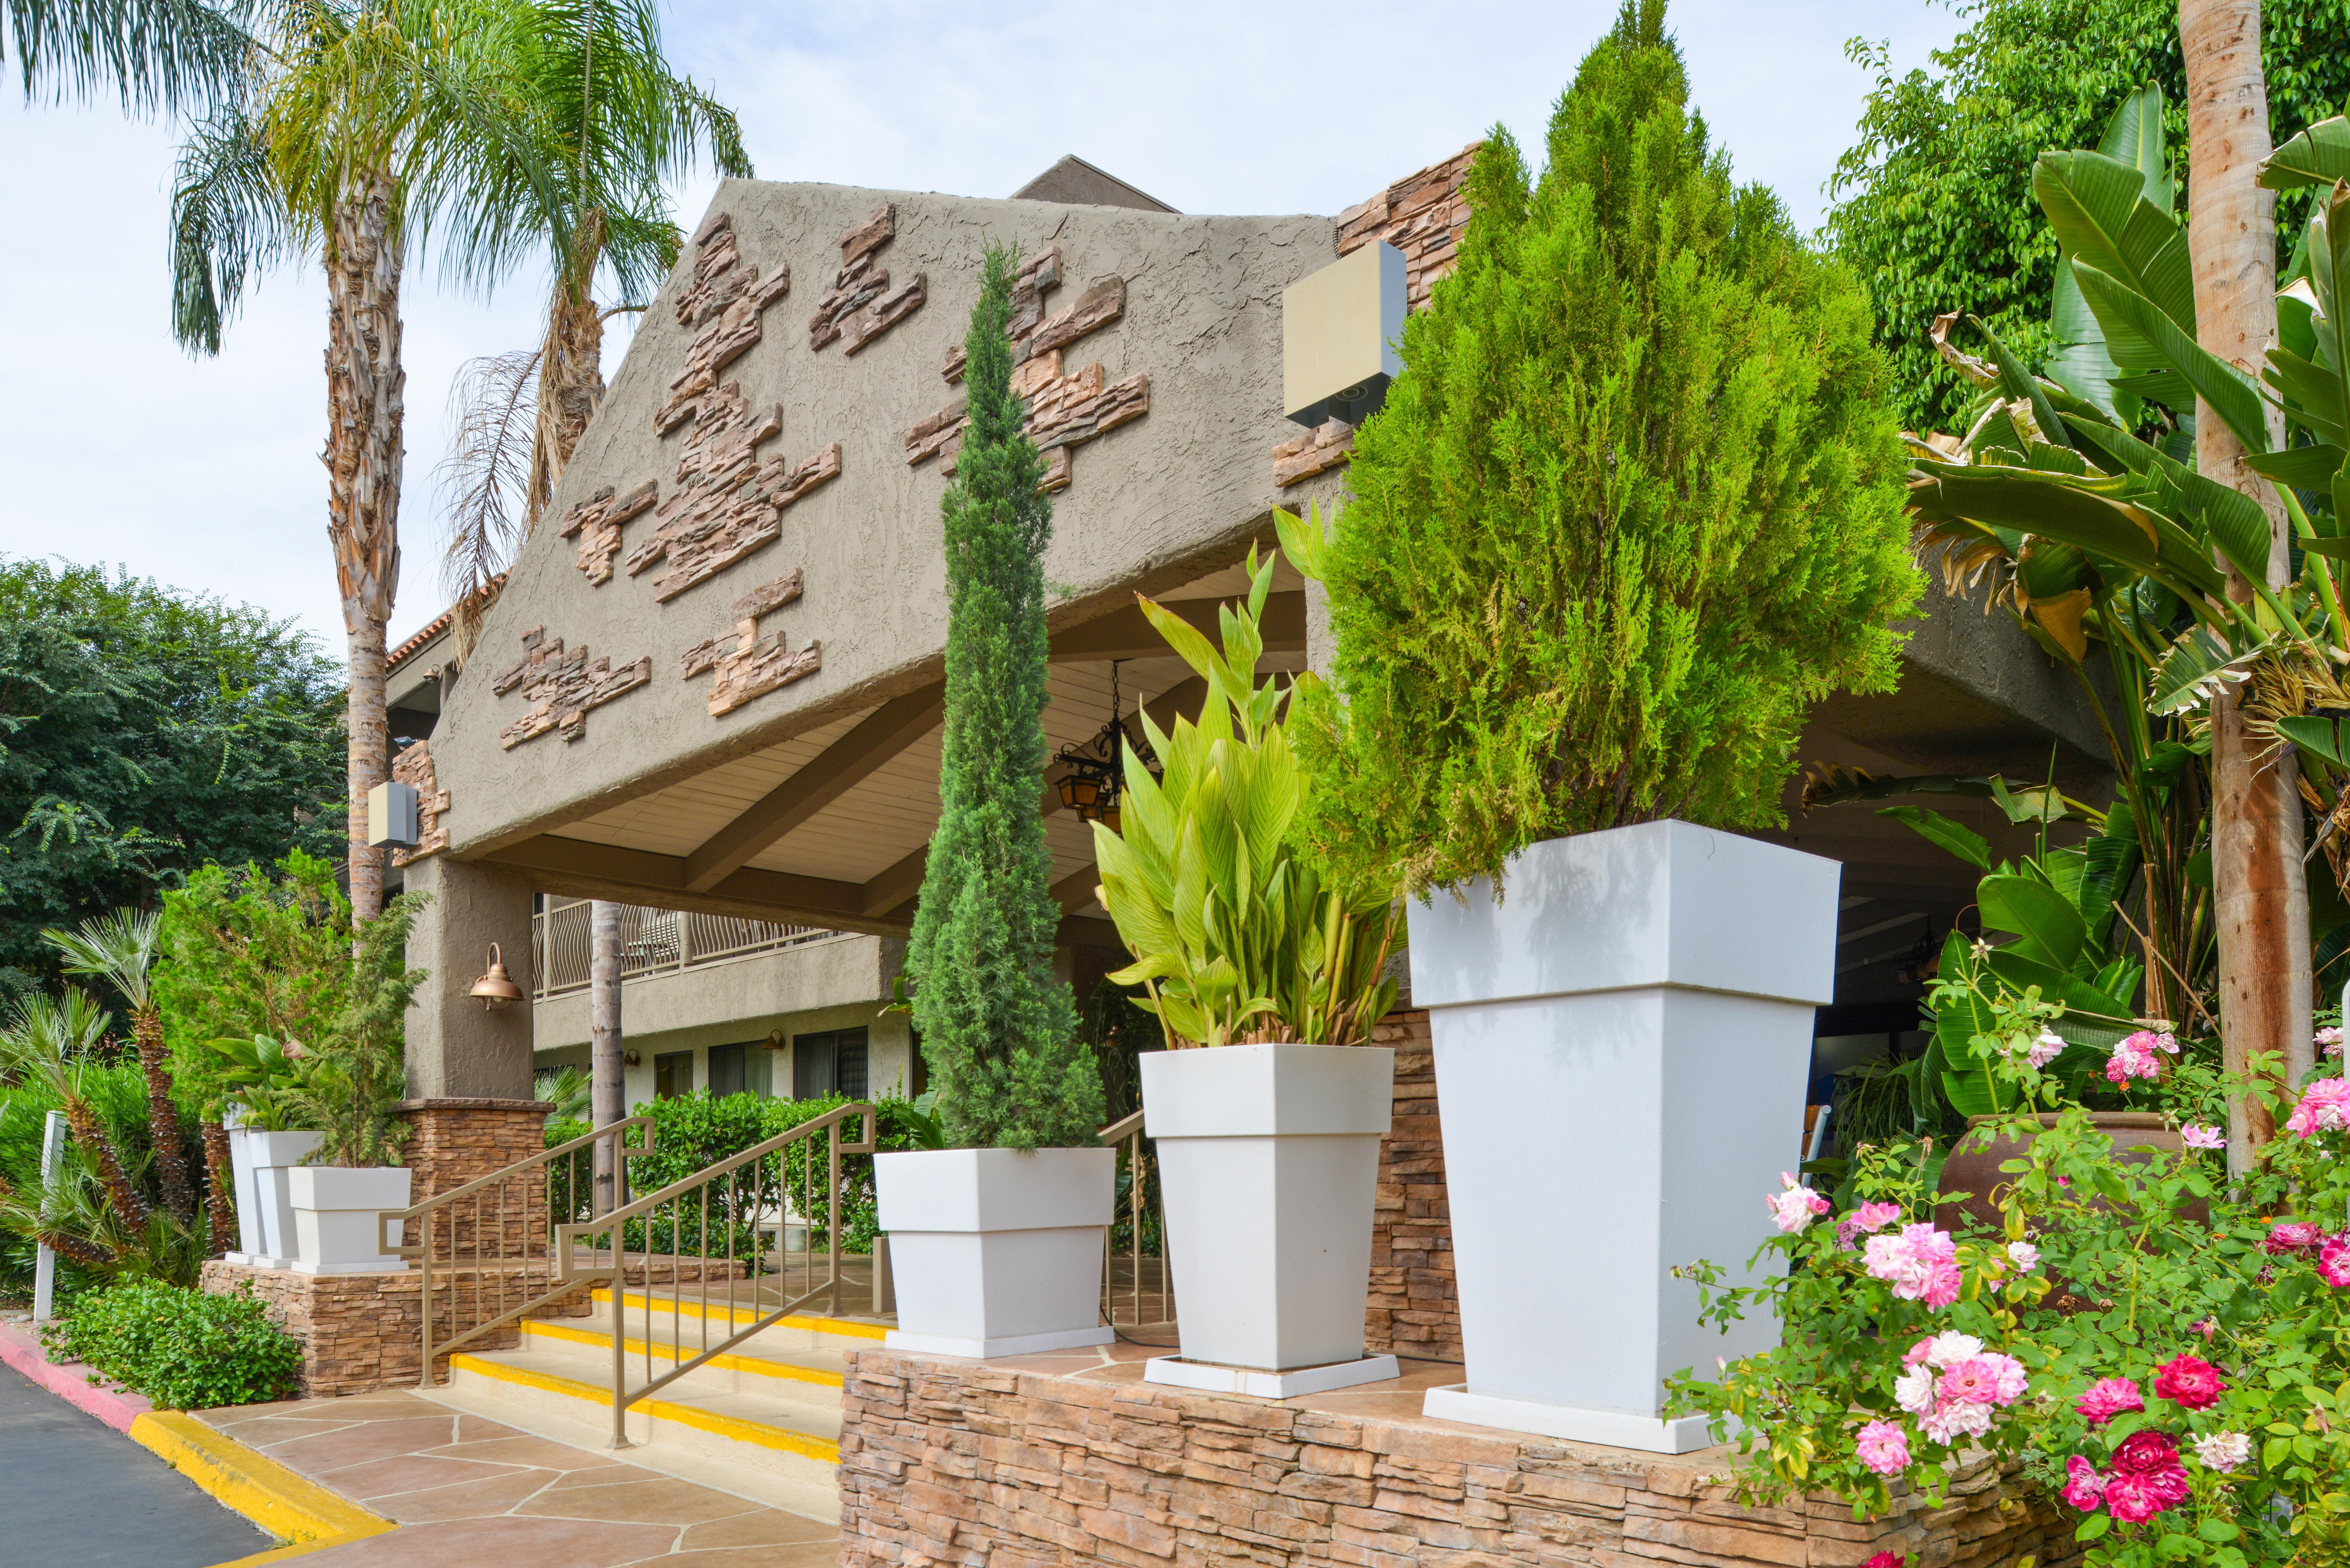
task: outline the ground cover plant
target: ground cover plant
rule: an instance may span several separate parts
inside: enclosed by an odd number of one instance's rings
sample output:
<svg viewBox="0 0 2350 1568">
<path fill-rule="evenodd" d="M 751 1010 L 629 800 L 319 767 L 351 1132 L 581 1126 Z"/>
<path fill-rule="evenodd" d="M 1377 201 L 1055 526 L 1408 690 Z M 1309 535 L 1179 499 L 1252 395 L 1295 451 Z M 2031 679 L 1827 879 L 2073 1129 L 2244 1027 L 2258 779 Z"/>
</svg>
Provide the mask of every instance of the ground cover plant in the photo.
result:
<svg viewBox="0 0 2350 1568">
<path fill-rule="evenodd" d="M 276 1400 L 292 1396 L 301 1371 L 301 1345 L 269 1321 L 264 1304 L 247 1285 L 238 1293 L 217 1294 L 140 1279 L 81 1294 L 65 1314 L 42 1328 L 43 1343 L 52 1362 L 78 1361 L 167 1409 L 197 1410 Z"/>
</svg>

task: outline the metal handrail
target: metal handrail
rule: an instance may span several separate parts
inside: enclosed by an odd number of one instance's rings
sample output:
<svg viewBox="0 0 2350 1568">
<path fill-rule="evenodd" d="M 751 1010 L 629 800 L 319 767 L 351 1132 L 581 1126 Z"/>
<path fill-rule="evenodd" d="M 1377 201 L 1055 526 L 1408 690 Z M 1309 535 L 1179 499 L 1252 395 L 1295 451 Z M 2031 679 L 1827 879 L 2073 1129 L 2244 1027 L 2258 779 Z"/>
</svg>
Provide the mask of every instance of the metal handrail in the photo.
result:
<svg viewBox="0 0 2350 1568">
<path fill-rule="evenodd" d="M 379 1238 L 396 1221 L 402 1240 L 390 1251 L 420 1261 L 421 1331 L 421 1388 L 432 1388 L 434 1360 L 577 1290 L 581 1280 L 598 1277 L 598 1270 L 579 1271 L 567 1247 L 555 1261 L 549 1289 L 530 1291 L 530 1263 L 544 1258 L 550 1233 L 560 1234 L 552 1167 L 563 1160 L 562 1207 L 576 1216 L 584 1197 L 592 1208 L 608 1181 L 614 1199 L 626 1196 L 626 1162 L 653 1153 L 654 1121 L 640 1115 L 615 1122 L 403 1210 L 379 1212 Z M 436 1345 L 434 1341 L 436 1231 L 445 1220 L 452 1336 Z M 471 1223 L 472 1326 L 455 1333 L 463 1302 L 459 1264 L 466 1220 Z M 491 1202 L 494 1239 L 484 1260 L 484 1200 Z M 510 1251 L 512 1220 L 518 1216 L 522 1225 L 519 1251 Z M 644 1129 L 643 1143 L 630 1147 L 626 1134 L 637 1127 Z M 546 1223 L 534 1231 L 532 1216 L 544 1203 Z M 521 1290 L 522 1300 L 512 1303 L 512 1288 Z M 494 1279 L 494 1297 L 484 1287 Z M 418 1240 L 407 1241 L 411 1224 Z M 588 1180 L 580 1180 L 584 1160 Z"/>
<path fill-rule="evenodd" d="M 611 1288 L 613 1447 L 630 1446 L 624 1425 L 628 1407 L 789 1315 L 816 1297 L 830 1292 L 832 1311 L 837 1312 L 841 1280 L 842 1156 L 875 1153 L 878 1129 L 874 1105 L 857 1102 L 843 1106 L 588 1221 L 556 1226 L 556 1244 L 567 1266 L 581 1239 L 589 1240 L 591 1259 L 601 1252 L 592 1239 L 608 1233 L 616 1267 L 625 1270 L 629 1228 L 633 1221 L 641 1234 L 646 1265 L 642 1339 L 644 1381 L 631 1390 L 627 1380 L 629 1293 L 621 1278 Z M 653 1265 L 659 1215 L 667 1209 L 671 1290 L 669 1370 L 655 1377 Z M 824 1212 L 828 1258 L 823 1284 L 815 1283 L 816 1260 L 812 1246 L 802 1251 L 804 1290 L 793 1294 L 788 1225 L 794 1209 L 805 1223 L 813 1224 L 819 1206 Z M 682 1237 L 692 1199 L 699 1205 L 691 1213 L 700 1298 L 694 1312 L 700 1325 L 697 1354 L 685 1355 Z M 711 1190 L 723 1181 L 726 1272 L 723 1308 L 712 1308 Z M 775 1158 L 775 1225 L 779 1304 L 763 1310 L 767 1272 L 764 1243 L 771 1195 L 762 1187 L 764 1161 Z M 800 1192 L 791 1192 L 787 1148 L 824 1136 L 827 1174 L 822 1197 L 815 1192 L 813 1148 L 801 1163 Z M 748 1260 L 738 1260 L 744 1206 L 742 1179 L 747 1167 L 751 1183 Z M 738 1309 L 736 1262 L 746 1262 L 749 1301 Z M 864 1120 L 861 1141 L 843 1142 L 842 1125 L 853 1116 Z M 721 1309 L 731 1333 L 712 1344 L 711 1320 Z M 747 1327 L 737 1327 L 744 1309 L 752 1315 Z"/>
<path fill-rule="evenodd" d="M 1157 1191 L 1146 1201 L 1149 1171 L 1155 1166 L 1144 1148 L 1146 1111 L 1139 1109 L 1098 1132 L 1098 1143 L 1114 1148 L 1122 1146 L 1128 1174 L 1129 1266 L 1125 1319 L 1119 1317 L 1120 1300 L 1116 1278 L 1117 1249 L 1105 1238 L 1102 1311 L 1104 1322 L 1115 1327 L 1161 1328 L 1171 1326 L 1176 1319 L 1171 1265 L 1162 1210 L 1159 1214 L 1159 1248 L 1155 1298 L 1157 1317 L 1145 1317 L 1145 1213 L 1159 1207 Z"/>
</svg>

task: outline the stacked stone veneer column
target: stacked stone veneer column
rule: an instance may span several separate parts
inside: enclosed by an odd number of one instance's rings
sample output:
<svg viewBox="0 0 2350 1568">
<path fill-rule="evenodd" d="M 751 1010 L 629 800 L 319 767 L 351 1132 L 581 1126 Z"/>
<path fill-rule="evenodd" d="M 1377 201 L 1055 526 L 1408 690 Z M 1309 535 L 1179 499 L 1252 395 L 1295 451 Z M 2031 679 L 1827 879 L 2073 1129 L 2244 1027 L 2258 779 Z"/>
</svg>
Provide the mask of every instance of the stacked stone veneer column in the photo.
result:
<svg viewBox="0 0 2350 1568">
<path fill-rule="evenodd" d="M 546 1118 L 554 1107 L 546 1102 L 450 1097 L 404 1101 L 398 1111 L 411 1129 L 402 1159 L 414 1173 L 411 1203 L 417 1205 L 506 1169 L 544 1149 Z M 520 1260 L 546 1258 L 549 1236 L 545 1165 L 484 1192 L 480 1201 L 458 1200 L 446 1219 L 432 1226 L 435 1258 Z M 408 1244 L 418 1243 L 412 1226 Z"/>
<path fill-rule="evenodd" d="M 1423 1010 L 1392 1013 L 1376 1027 L 1373 1043 L 1396 1051 L 1392 1128 L 1381 1147 L 1366 1330 L 1367 1351 L 1458 1362 L 1463 1359 L 1429 1016 Z"/>
<path fill-rule="evenodd" d="M 1785 1508 L 1742 1507 L 1717 1480 L 1720 1455 L 1669 1457 L 1478 1432 L 1420 1419 L 1390 1419 L 1157 1386 L 1014 1372 L 984 1364 L 868 1349 L 855 1355 L 847 1379 L 841 1440 L 841 1568 L 907 1568 L 943 1563 L 1000 1568 L 1143 1568 L 1160 1563 L 1345 1564 L 1351 1568 L 1466 1568 L 1492 1564 L 1771 1564 L 1780 1568 L 1846 1568 L 1882 1550 L 1903 1553 L 1916 1568 L 1975 1568 L 2033 1553 L 2049 1568 L 2079 1562 L 2069 1524 L 2051 1507 L 2010 1500 L 1987 1460 L 1961 1473 L 1943 1508 L 1899 1492 L 1886 1518 L 1860 1523 L 1830 1498 Z"/>
</svg>

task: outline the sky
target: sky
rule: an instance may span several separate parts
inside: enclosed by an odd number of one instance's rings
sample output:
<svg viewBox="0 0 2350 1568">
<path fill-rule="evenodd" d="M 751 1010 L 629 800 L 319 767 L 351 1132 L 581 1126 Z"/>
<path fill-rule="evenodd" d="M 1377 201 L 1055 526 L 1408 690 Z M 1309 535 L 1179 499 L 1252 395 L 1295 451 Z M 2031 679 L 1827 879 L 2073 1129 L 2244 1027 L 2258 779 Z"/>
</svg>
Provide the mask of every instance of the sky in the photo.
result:
<svg viewBox="0 0 2350 1568">
<path fill-rule="evenodd" d="M 677 0 L 663 12 L 670 62 L 735 109 L 761 178 L 1002 196 L 1072 151 L 1187 213 L 1335 213 L 1505 123 L 1536 158 L 1550 106 L 1616 12 L 1616 0 L 1431 5 L 1371 0 L 1292 8 L 1243 0 L 1103 5 L 1098 0 L 1037 0 L 1013 9 L 934 0 L 817 0 L 794 6 Z M 32 105 L 0 85 L 0 554 L 119 566 L 181 589 L 257 605 L 313 632 L 338 661 L 344 638 L 324 519 L 325 286 L 315 265 L 281 268 L 249 296 L 216 358 L 192 359 L 171 340 L 167 244 L 170 174 L 181 129 L 102 109 Z M 1851 37 L 1887 45 L 1897 71 L 1923 67 L 1960 25 L 1941 0 L 1675 0 L 1669 15 L 1690 68 L 1693 99 L 1743 179 L 1770 183 L 1806 231 L 1825 213 L 1825 185 L 1852 134 L 1872 77 L 1845 53 Z M 406 447 L 394 641 L 439 613 L 444 517 L 435 471 L 448 446 L 450 383 L 465 358 L 536 344 L 546 279 L 521 272 L 485 297 L 444 286 L 431 254 L 411 258 L 405 288 Z M 678 220 L 690 232 L 716 188 L 707 173 L 675 190 Z M 608 379 L 629 340 L 622 317 L 605 344 Z"/>
</svg>

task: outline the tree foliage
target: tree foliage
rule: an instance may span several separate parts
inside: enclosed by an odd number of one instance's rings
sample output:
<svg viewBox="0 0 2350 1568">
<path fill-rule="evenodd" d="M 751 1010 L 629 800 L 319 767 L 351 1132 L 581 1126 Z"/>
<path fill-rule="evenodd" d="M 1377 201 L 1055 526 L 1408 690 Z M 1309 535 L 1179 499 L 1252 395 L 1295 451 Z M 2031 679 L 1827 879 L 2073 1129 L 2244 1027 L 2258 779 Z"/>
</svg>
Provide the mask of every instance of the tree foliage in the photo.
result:
<svg viewBox="0 0 2350 1568">
<path fill-rule="evenodd" d="M 1015 258 L 1008 247 L 990 246 L 966 343 L 969 419 L 955 476 L 941 504 L 950 607 L 939 826 L 931 838 L 908 958 L 915 1021 L 949 1139 L 958 1146 L 1026 1148 L 1090 1145 L 1102 1123 L 1102 1085 L 1090 1052 L 1079 1038 L 1074 997 L 1051 967 L 1060 911 L 1050 895 L 1050 859 L 1036 801 L 1047 750 L 1042 724 L 1048 658 L 1043 558 L 1052 523 L 1040 452 L 1021 431 L 1024 407 L 1012 389 L 1007 325 Z"/>
<path fill-rule="evenodd" d="M 339 674 L 307 635 L 255 609 L 175 592 L 151 581 L 88 567 L 0 560 L 0 986 L 16 992 L 57 973 L 57 955 L 39 935 L 121 906 L 151 906 L 157 892 L 210 861 L 276 860 L 298 844 L 325 851 L 337 842 L 343 748 Z"/>
<path fill-rule="evenodd" d="M 1974 0 L 1961 7 L 1970 24 L 1950 48 L 1931 56 L 1932 68 L 1894 77 L 1885 49 L 1856 39 L 1848 52 L 1877 75 L 1853 145 L 1832 179 L 1828 236 L 1868 286 L 1896 364 L 1896 407 L 1908 429 L 1952 429 L 1972 391 L 1936 354 L 1929 336 L 1935 316 L 1957 310 L 1982 317 L 2027 364 L 2047 354 L 2057 246 L 2031 196 L 2031 170 L 2043 149 L 2094 146 L 2106 118 L 2126 96 L 2150 82 L 2163 88 L 2168 143 L 2186 146 L 2186 84 L 2176 0 Z M 2340 107 L 2350 91 L 2350 0 L 2264 0 L 2262 57 L 2273 138 L 2277 142 Z M 2289 254 L 2309 212 L 2306 195 L 2286 196 L 2276 207 L 2281 260 Z M 2187 169 L 2183 158 L 2173 170 L 2182 212 Z"/>
<path fill-rule="evenodd" d="M 1773 825 L 1806 710 L 1831 689 L 1890 690 L 1899 639 L 1887 628 L 1918 594 L 1899 507 L 1905 454 L 1885 401 L 1889 370 L 1872 345 L 1867 298 L 1844 269 L 1805 249 L 1769 191 L 1733 184 L 1728 159 L 1686 107 L 1687 78 L 1658 0 L 1637 0 L 1593 51 L 1554 111 L 1538 182 L 1506 130 L 1496 129 L 1468 175 L 1471 213 L 1457 269 L 1404 328 L 1402 375 L 1356 439 L 1351 502 L 1326 549 L 1312 539 L 1301 568 L 1327 581 L 1336 647 L 1331 690 L 1305 690 L 1296 723 L 1318 787 L 1305 831 L 1329 862 L 1357 876 L 1399 867 L 1413 892 L 1497 872 L 1512 851 L 1544 838 L 1674 815 L 1731 827 Z"/>
</svg>

